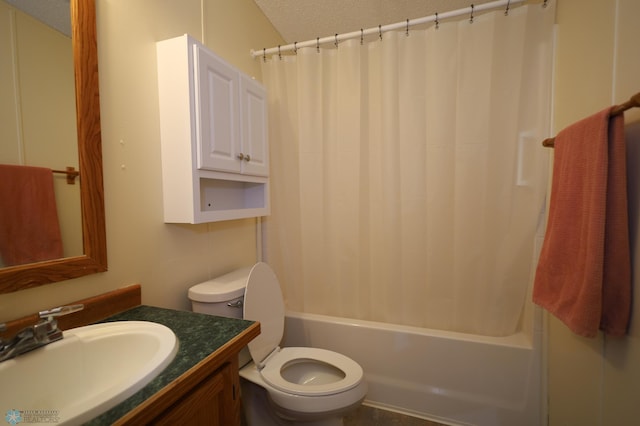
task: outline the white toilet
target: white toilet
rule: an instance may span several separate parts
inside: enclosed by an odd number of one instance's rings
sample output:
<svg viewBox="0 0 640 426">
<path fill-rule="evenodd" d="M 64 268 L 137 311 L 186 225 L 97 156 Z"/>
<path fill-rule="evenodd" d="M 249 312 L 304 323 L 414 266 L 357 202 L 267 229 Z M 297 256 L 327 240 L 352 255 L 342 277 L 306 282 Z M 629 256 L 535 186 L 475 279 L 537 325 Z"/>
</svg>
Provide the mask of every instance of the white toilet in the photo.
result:
<svg viewBox="0 0 640 426">
<path fill-rule="evenodd" d="M 242 394 L 244 411 L 250 426 L 303 424 L 326 425 L 341 425 L 343 415 L 360 405 L 366 395 L 367 387 L 360 365 L 344 355 L 323 349 L 300 347 L 282 348 L 278 346 L 283 338 L 285 310 L 279 283 L 272 269 L 265 263 L 258 263 L 252 267 L 241 269 L 189 288 L 189 294 L 194 312 L 259 321 L 261 325 L 261 334 L 247 345 L 250 356 L 240 356 L 240 375 L 242 379 Z"/>
</svg>

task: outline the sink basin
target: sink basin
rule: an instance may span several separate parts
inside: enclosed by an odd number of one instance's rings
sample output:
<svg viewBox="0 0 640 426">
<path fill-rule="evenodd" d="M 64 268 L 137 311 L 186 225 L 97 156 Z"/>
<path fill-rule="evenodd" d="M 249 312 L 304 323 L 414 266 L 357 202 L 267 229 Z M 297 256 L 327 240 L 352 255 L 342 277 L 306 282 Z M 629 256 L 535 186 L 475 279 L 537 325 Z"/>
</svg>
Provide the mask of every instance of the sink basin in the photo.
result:
<svg viewBox="0 0 640 426">
<path fill-rule="evenodd" d="M 52 424 L 80 424 L 93 418 L 120 403 L 142 388 L 161 372 L 173 360 L 178 349 L 178 341 L 170 329 L 160 324 L 141 321 L 124 321 L 90 325 L 65 331 L 63 339 L 12 359 L 0 363 L 0 414 L 8 424 L 33 423 Z"/>
</svg>

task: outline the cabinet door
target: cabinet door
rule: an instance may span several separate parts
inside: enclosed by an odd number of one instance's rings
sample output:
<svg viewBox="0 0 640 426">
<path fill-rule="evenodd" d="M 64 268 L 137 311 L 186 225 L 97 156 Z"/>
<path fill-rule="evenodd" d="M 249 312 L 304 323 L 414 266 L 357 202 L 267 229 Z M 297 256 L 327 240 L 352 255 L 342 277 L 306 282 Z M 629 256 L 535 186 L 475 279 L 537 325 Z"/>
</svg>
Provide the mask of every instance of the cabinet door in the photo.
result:
<svg viewBox="0 0 640 426">
<path fill-rule="evenodd" d="M 196 121 L 195 125 L 197 146 L 197 167 L 201 169 L 227 171 L 237 173 L 241 171 L 242 162 L 238 159 L 240 144 L 240 129 L 239 118 L 240 108 L 238 104 L 239 82 L 239 73 L 201 45 L 197 44 L 194 47 L 194 71 Z"/>
<path fill-rule="evenodd" d="M 234 380 L 234 372 L 237 377 L 237 371 L 228 364 L 204 380 L 168 410 L 156 417 L 151 423 L 156 426 L 177 425 L 198 426 L 202 425 L 211 426 L 229 426 L 240 425 L 240 406 L 236 388 L 237 384 Z"/>
<path fill-rule="evenodd" d="M 243 157 L 242 173 L 245 174 L 261 176 L 268 176 L 269 169 L 268 158 L 269 160 L 268 143 L 267 112 L 267 101 L 265 89 L 259 84 L 246 76 L 242 75 L 240 78 L 240 113 L 242 118 L 241 137 L 241 150 Z"/>
</svg>

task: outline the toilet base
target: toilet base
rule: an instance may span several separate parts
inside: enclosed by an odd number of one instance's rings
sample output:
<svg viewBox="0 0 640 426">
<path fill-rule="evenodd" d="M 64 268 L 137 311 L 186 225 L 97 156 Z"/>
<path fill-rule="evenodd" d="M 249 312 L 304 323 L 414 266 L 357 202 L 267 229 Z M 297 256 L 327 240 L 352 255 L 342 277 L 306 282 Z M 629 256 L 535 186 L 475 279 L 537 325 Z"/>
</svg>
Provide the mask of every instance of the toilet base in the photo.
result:
<svg viewBox="0 0 640 426">
<path fill-rule="evenodd" d="M 273 403 L 269 400 L 268 393 L 265 389 L 247 380 L 241 378 L 241 397 L 243 414 L 248 426 L 291 426 L 295 425 L 312 426 L 342 426 L 344 412 L 338 416 L 332 416 L 329 414 L 320 418 L 315 417 L 306 419 L 297 418 L 288 418 L 290 413 L 286 413 L 281 407 L 275 407 Z"/>
</svg>

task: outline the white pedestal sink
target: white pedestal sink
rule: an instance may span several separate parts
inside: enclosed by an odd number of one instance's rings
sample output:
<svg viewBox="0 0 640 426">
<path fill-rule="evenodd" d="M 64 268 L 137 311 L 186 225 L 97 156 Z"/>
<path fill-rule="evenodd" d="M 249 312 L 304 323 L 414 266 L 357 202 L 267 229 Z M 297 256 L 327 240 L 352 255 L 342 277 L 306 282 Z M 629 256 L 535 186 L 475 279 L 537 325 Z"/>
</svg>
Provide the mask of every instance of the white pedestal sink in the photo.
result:
<svg viewBox="0 0 640 426">
<path fill-rule="evenodd" d="M 142 388 L 161 372 L 173 360 L 178 349 L 178 340 L 170 329 L 160 324 L 141 321 L 124 321 L 91 325 L 65 331 L 63 339 L 17 357 L 0 363 L 0 415 L 7 424 L 80 424 L 93 418 L 120 403 Z"/>
</svg>

